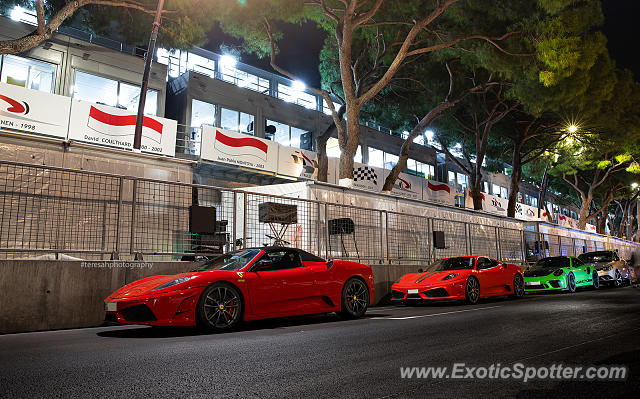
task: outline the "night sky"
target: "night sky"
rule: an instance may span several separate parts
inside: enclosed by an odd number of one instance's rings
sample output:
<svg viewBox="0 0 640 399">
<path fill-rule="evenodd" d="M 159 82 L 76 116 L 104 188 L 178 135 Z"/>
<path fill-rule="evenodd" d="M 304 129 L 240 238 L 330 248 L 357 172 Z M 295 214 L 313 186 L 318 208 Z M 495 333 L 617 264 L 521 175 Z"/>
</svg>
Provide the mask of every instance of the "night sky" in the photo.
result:
<svg viewBox="0 0 640 399">
<path fill-rule="evenodd" d="M 605 17 L 605 24 L 602 29 L 608 39 L 608 48 L 611 55 L 619 67 L 633 70 L 636 80 L 640 80 L 640 61 L 638 40 L 640 39 L 640 23 L 637 18 L 640 14 L 640 0 L 602 0 L 602 6 Z M 280 51 L 277 60 L 282 67 L 296 74 L 307 84 L 314 87 L 320 87 L 320 77 L 317 66 L 320 52 L 323 42 L 323 32 L 317 29 L 313 23 L 306 23 L 302 25 L 282 25 L 284 32 L 284 39 L 279 43 Z M 226 35 L 219 29 L 215 29 L 208 35 L 209 41 L 204 47 L 215 52 L 220 52 L 219 47 L 222 43 L 238 46 L 238 41 Z M 239 61 L 272 72 L 268 59 L 260 59 L 251 54 L 242 54 Z"/>
</svg>

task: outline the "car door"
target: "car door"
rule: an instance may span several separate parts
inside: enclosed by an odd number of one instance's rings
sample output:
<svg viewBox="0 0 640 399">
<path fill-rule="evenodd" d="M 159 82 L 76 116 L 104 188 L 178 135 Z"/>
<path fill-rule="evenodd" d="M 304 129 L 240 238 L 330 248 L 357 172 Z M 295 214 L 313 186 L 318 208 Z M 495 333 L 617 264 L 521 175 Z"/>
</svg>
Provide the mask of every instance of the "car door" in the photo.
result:
<svg viewBox="0 0 640 399">
<path fill-rule="evenodd" d="M 481 296 L 486 296 L 495 295 L 502 283 L 502 273 L 499 266 L 499 262 L 485 257 L 478 257 L 476 267 L 478 279 L 479 279 Z"/>
<path fill-rule="evenodd" d="M 284 313 L 299 314 L 303 309 L 303 304 L 306 298 L 313 295 L 313 274 L 310 268 L 303 266 L 296 251 L 289 249 L 283 249 L 265 253 L 246 275 L 252 307 L 256 314 L 267 314 Z"/>
<path fill-rule="evenodd" d="M 571 265 L 571 269 L 575 276 L 576 284 L 584 284 L 588 282 L 592 279 L 589 272 L 588 274 L 587 271 L 588 268 L 590 273 L 591 269 L 591 267 L 589 267 L 577 258 L 573 257 L 570 257 Z"/>
</svg>

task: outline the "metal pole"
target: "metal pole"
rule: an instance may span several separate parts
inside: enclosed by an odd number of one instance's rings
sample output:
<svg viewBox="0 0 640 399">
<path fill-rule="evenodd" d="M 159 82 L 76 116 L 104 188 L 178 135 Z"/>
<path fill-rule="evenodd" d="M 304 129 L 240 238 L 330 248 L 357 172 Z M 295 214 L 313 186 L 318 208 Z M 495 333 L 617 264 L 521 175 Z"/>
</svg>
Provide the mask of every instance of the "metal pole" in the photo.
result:
<svg viewBox="0 0 640 399">
<path fill-rule="evenodd" d="M 115 252 L 113 255 L 114 260 L 119 258 L 120 251 L 120 229 L 121 217 L 123 198 L 123 191 L 124 187 L 123 186 L 124 182 L 122 176 L 119 179 L 119 184 L 118 203 L 115 224 L 116 224 L 115 247 Z"/>
<path fill-rule="evenodd" d="M 232 244 L 233 250 L 237 250 L 236 244 L 237 236 L 237 197 L 238 193 L 234 192 L 233 193 L 233 219 L 232 217 L 233 223 L 232 229 L 233 233 L 233 240 Z"/>
<path fill-rule="evenodd" d="M 130 241 L 130 253 L 133 254 L 135 253 L 135 237 L 136 225 L 135 227 L 136 221 L 136 207 L 137 187 L 138 182 L 136 178 L 132 183 L 133 184 L 132 191 L 132 199 L 131 218 Z"/>
<path fill-rule="evenodd" d="M 150 72 L 154 54 L 155 46 L 159 28 L 162 10 L 164 4 L 164 0 L 158 0 L 156 13 L 146 55 L 145 63 L 142 81 L 137 114 L 133 148 L 140 151 L 141 145 L 142 131 L 147 89 Z"/>
</svg>

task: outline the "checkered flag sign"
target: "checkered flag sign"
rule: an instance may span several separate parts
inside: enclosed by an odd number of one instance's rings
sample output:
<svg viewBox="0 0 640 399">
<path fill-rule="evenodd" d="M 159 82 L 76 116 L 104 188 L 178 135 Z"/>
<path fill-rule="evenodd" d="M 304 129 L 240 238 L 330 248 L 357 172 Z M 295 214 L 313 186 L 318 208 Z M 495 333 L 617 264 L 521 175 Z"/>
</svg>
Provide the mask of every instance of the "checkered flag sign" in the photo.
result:
<svg viewBox="0 0 640 399">
<path fill-rule="evenodd" d="M 377 180 L 378 176 L 373 168 L 366 166 L 361 166 L 363 167 L 358 167 L 353 170 L 354 177 L 354 181 L 372 181 L 374 185 L 377 185 Z"/>
</svg>

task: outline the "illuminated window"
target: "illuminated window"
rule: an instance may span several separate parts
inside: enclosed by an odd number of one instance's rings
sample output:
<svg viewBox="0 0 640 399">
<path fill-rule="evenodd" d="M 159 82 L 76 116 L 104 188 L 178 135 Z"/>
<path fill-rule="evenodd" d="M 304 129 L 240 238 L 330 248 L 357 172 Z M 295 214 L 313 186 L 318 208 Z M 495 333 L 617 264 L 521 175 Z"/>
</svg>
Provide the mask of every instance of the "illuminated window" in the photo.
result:
<svg viewBox="0 0 640 399">
<path fill-rule="evenodd" d="M 499 197 L 507 199 L 507 188 L 496 184 L 493 184 L 492 189 L 492 194 Z"/>
<path fill-rule="evenodd" d="M 237 132 L 250 134 L 254 134 L 254 116 L 249 114 L 225 108 L 221 108 L 220 125 L 221 128 Z"/>
<path fill-rule="evenodd" d="M 308 109 L 316 109 L 316 98 L 314 95 L 301 91 L 296 90 L 292 87 L 278 82 L 278 98 L 282 99 L 282 100 L 300 105 Z"/>
<path fill-rule="evenodd" d="M 1 82 L 45 92 L 52 92 L 54 79 L 55 69 L 54 65 L 26 58 L 10 55 L 6 55 L 2 57 L 1 72 Z"/>
<path fill-rule="evenodd" d="M 368 165 L 371 166 L 380 167 L 380 168 L 384 167 L 384 151 L 380 150 L 370 147 L 369 146 L 368 151 Z"/>
<path fill-rule="evenodd" d="M 72 95 L 74 98 L 99 104 L 102 104 L 128 110 L 133 112 L 137 112 L 140 90 L 138 86 L 79 71 L 75 71 L 75 77 Z M 158 93 L 156 90 L 148 89 L 145 104 L 145 114 L 157 115 Z"/>
<path fill-rule="evenodd" d="M 340 147 L 339 149 L 338 139 L 332 137 L 327 140 L 327 146 L 326 148 L 328 157 L 339 158 L 341 154 Z M 362 152 L 361 147 L 362 146 L 358 145 L 355 156 L 354 154 L 354 162 L 362 163 Z"/>
</svg>

